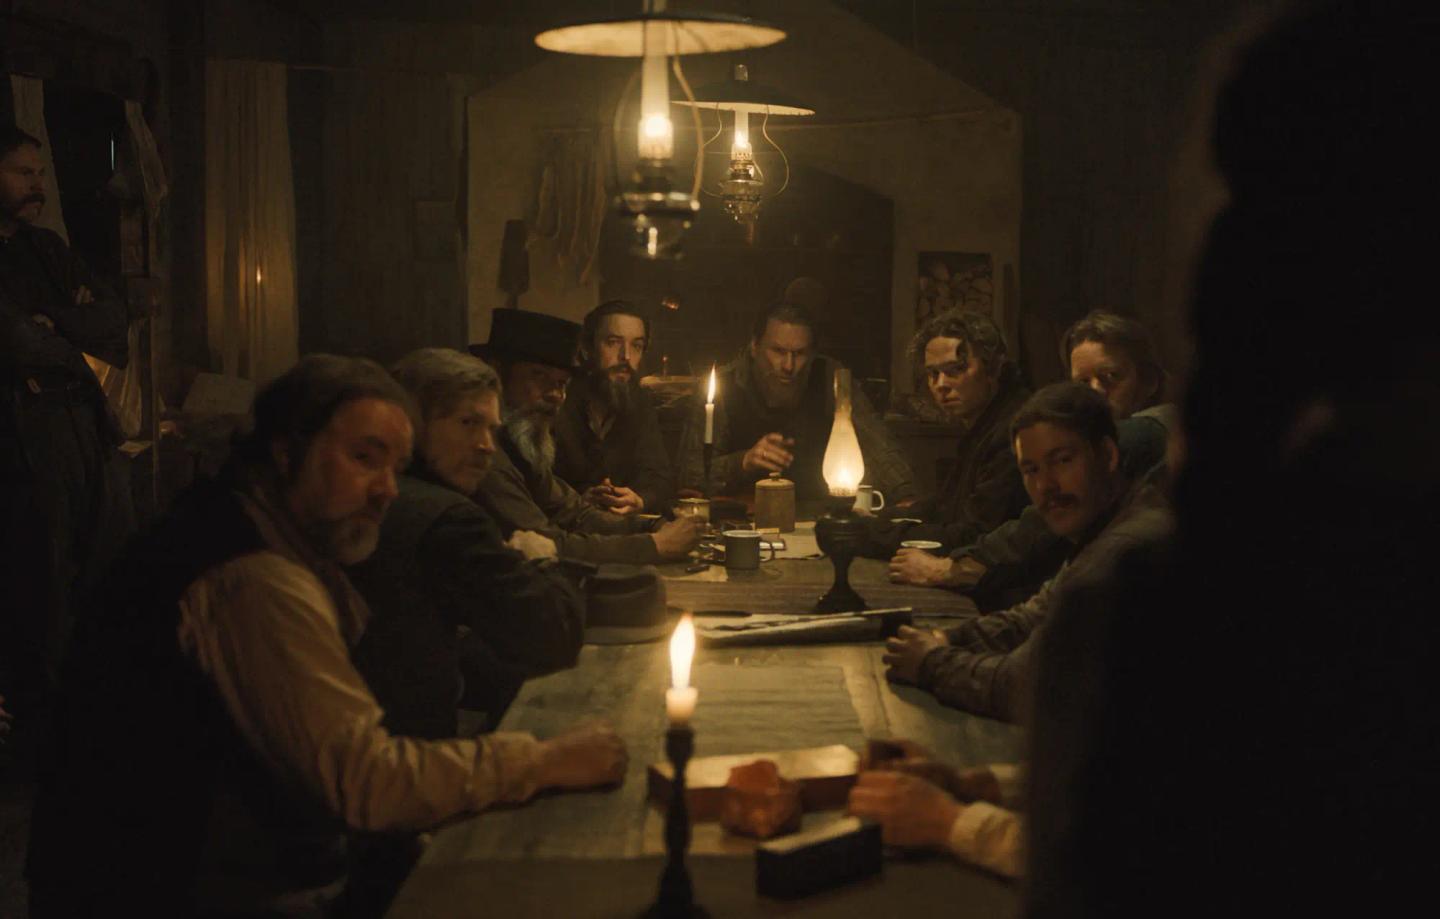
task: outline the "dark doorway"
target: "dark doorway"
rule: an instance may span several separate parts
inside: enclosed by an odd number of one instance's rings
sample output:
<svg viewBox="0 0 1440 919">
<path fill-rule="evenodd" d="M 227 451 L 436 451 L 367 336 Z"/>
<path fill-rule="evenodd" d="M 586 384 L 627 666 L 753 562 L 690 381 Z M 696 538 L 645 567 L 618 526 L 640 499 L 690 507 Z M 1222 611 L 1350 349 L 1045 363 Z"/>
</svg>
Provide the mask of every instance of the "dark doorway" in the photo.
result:
<svg viewBox="0 0 1440 919">
<path fill-rule="evenodd" d="M 667 299 L 678 304 L 678 310 L 660 309 L 646 373 L 659 373 L 661 356 L 667 356 L 670 374 L 708 371 L 711 362 L 731 360 L 746 342 L 756 312 L 779 299 L 795 278 L 813 278 L 825 292 L 820 350 L 847 363 L 859 378 L 888 376 L 890 353 L 893 202 L 888 198 L 822 171 L 796 167 L 783 194 L 764 204 L 752 244 L 746 243 L 744 229 L 725 213 L 718 199 L 704 195 L 701 212 L 686 241 L 686 257 L 676 262 L 651 262 L 631 255 L 625 248 L 623 234 L 607 226 L 601 250 L 602 297 L 630 299 L 654 308 Z"/>
<path fill-rule="evenodd" d="M 45 86 L 45 119 L 70 246 L 94 272 L 114 287 L 123 274 L 142 273 L 145 266 L 126 265 L 123 217 L 127 202 L 120 199 L 123 192 L 113 184 L 120 158 L 127 154 L 124 103 L 119 97 L 92 89 L 48 81 Z M 143 224 L 134 228 L 143 231 Z"/>
</svg>

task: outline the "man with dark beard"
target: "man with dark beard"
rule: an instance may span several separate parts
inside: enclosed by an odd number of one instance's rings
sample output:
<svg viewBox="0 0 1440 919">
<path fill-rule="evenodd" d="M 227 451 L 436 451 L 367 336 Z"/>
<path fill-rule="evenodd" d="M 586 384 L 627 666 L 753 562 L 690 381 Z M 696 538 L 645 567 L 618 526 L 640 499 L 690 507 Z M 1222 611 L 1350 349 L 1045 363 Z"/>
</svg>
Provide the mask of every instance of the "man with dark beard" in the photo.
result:
<svg viewBox="0 0 1440 919">
<path fill-rule="evenodd" d="M 733 363 L 721 369 L 717 387 L 712 461 L 707 482 L 704 467 L 705 392 L 698 393 L 679 451 L 681 485 L 711 494 L 740 496 L 751 491 L 756 480 L 774 472 L 794 480 L 798 499 L 813 500 L 829 495 L 821 466 L 835 415 L 834 373 L 839 362 L 816 352 L 816 320 L 803 306 L 781 303 L 757 315 L 749 345 Z M 911 469 L 884 424 L 858 387 L 852 389 L 853 421 L 864 459 L 866 480 L 884 494 L 888 503 L 902 504 L 916 497 Z"/>
<path fill-rule="evenodd" d="M 659 423 L 651 396 L 638 383 L 640 366 L 649 342 L 650 322 L 635 305 L 620 299 L 604 302 L 586 315 L 580 348 L 581 374 L 571 385 L 555 425 L 557 475 L 582 492 L 587 502 L 621 515 L 645 511 L 660 513 L 674 495 L 674 476 L 660 433 Z"/>
<path fill-rule="evenodd" d="M 682 558 L 700 542 L 700 521 L 688 517 L 666 523 L 653 533 L 642 532 L 637 519 L 598 508 L 588 503 L 554 472 L 556 452 L 554 427 L 574 366 L 582 326 L 557 317 L 512 308 L 494 311 L 489 342 L 471 347 L 473 353 L 497 367 L 503 381 L 504 425 L 492 466 L 480 485 L 476 500 L 495 518 L 504 532 L 533 531 L 553 540 L 560 556 L 596 563 L 617 562 L 648 564 Z"/>
<path fill-rule="evenodd" d="M 0 582 L 6 585 L 7 598 L 0 606 L 0 695 L 9 695 L 21 740 L 37 725 L 57 677 L 60 658 L 79 598 L 107 566 L 133 527 L 125 469 L 116 449 L 122 438 L 85 353 L 122 367 L 127 363 L 127 319 L 123 303 L 104 288 L 54 231 L 35 225 L 46 203 L 41 141 L 13 127 L 0 127 L 0 483 Z"/>
</svg>

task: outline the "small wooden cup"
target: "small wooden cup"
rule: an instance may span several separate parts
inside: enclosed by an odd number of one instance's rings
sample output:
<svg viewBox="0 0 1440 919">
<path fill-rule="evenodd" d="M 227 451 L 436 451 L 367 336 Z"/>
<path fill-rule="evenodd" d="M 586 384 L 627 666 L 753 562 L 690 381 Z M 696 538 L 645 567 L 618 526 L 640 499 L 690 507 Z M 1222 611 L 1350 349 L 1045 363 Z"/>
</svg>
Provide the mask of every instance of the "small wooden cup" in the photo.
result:
<svg viewBox="0 0 1440 919">
<path fill-rule="evenodd" d="M 782 533 L 793 532 L 795 528 L 796 506 L 795 487 L 793 481 L 781 478 L 775 473 L 769 477 L 758 480 L 755 486 L 755 507 L 754 511 L 755 525 L 756 529 L 774 529 Z"/>
</svg>

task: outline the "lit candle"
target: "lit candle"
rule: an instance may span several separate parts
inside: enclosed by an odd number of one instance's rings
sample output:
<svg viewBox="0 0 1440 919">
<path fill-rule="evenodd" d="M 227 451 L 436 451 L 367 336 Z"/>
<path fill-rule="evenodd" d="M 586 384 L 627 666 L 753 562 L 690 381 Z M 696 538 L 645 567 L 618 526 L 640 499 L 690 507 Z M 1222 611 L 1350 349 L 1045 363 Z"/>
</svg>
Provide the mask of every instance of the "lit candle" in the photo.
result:
<svg viewBox="0 0 1440 919">
<path fill-rule="evenodd" d="M 685 613 L 673 633 L 670 645 L 670 652 L 672 675 L 672 687 L 666 691 L 666 710 L 668 719 L 672 727 L 683 727 L 687 725 L 696 707 L 698 691 L 689 685 L 691 668 L 696 642 L 695 632 L 691 614 Z"/>
<path fill-rule="evenodd" d="M 257 284 L 261 284 L 263 281 L 263 276 L 261 267 L 258 265 L 256 266 L 255 279 Z"/>
<path fill-rule="evenodd" d="M 709 380 L 707 402 L 705 408 L 705 420 L 704 443 L 708 445 L 713 444 L 714 410 L 714 404 L 716 389 L 716 370 L 713 363 Z"/>
</svg>

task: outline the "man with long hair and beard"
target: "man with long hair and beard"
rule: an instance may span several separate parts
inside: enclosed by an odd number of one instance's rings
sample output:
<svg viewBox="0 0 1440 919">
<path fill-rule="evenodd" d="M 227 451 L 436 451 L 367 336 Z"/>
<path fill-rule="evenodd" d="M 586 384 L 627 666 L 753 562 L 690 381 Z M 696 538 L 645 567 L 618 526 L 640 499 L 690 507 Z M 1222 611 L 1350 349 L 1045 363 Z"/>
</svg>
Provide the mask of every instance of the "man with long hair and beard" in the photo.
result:
<svg viewBox="0 0 1440 919">
<path fill-rule="evenodd" d="M 622 299 L 602 303 L 586 315 L 580 347 L 581 373 L 571 385 L 555 423 L 556 473 L 582 493 L 587 502 L 621 516 L 644 511 L 655 513 L 668 504 L 674 493 L 674 475 L 662 440 L 654 403 L 639 383 L 641 362 L 650 342 L 650 322 L 637 306 Z"/>
<path fill-rule="evenodd" d="M 653 532 L 645 532 L 635 515 L 619 515 L 586 502 L 575 489 L 556 474 L 555 425 L 575 363 L 581 326 L 565 319 L 534 312 L 505 309 L 493 313 L 490 340 L 471 351 L 498 368 L 503 382 L 503 427 L 493 465 L 480 484 L 477 499 L 500 524 L 503 532 L 534 531 L 553 541 L 560 556 L 596 563 L 619 562 L 646 564 L 682 558 L 698 544 L 700 533 L 697 521 L 687 518 L 666 523 Z"/>
</svg>

